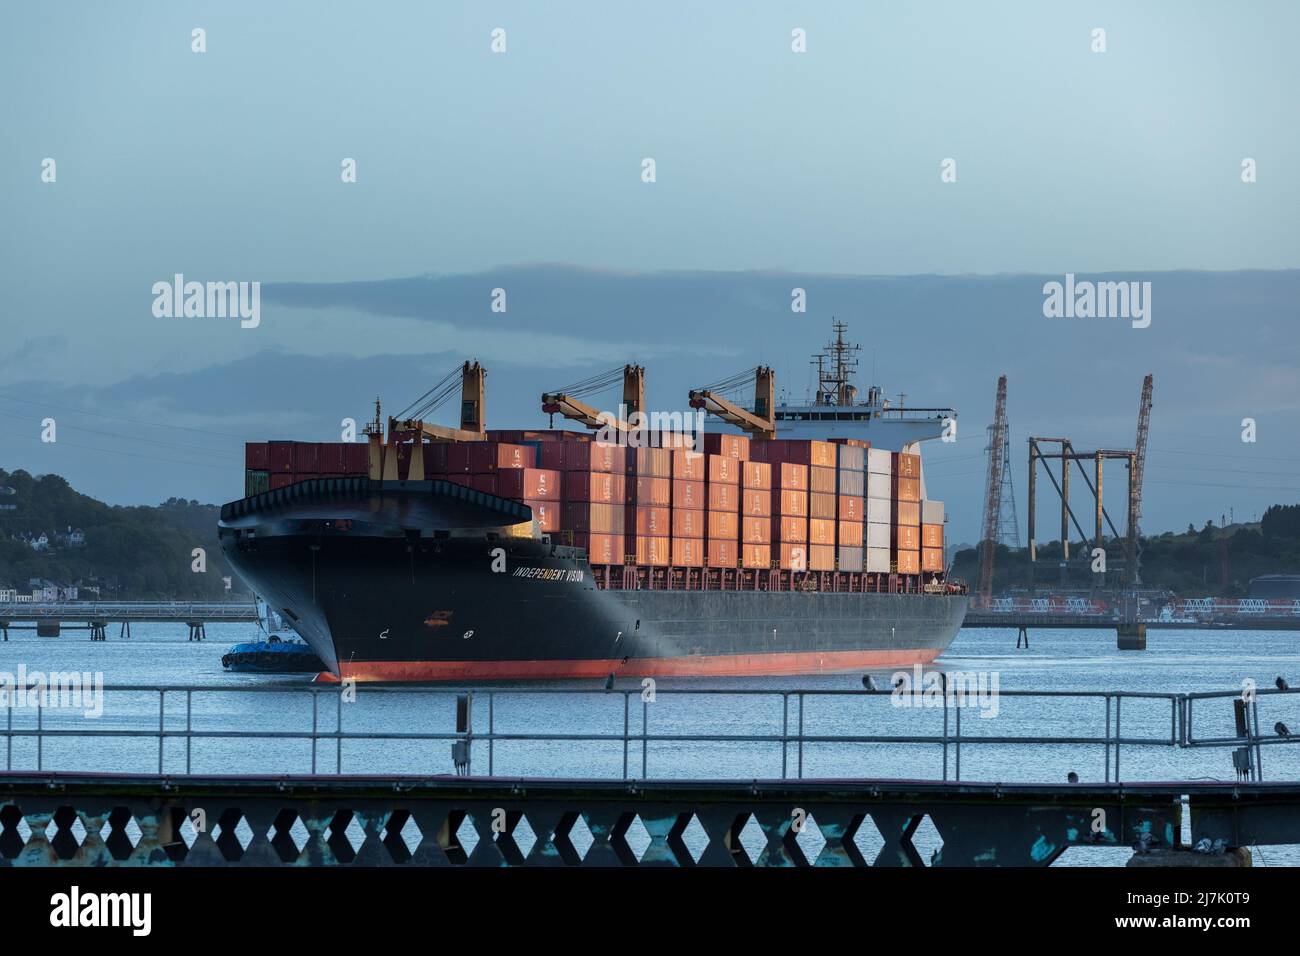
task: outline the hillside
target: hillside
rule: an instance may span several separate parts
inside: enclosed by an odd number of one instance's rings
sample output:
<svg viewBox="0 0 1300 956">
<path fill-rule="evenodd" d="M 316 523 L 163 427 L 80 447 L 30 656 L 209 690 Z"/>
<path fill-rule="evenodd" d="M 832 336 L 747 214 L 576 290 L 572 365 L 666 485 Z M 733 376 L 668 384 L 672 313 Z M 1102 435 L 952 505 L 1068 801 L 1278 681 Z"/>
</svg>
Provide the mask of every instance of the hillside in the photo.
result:
<svg viewBox="0 0 1300 956">
<path fill-rule="evenodd" d="M 1198 531 L 1189 526 L 1185 533 L 1168 532 L 1141 539 L 1141 574 L 1143 586 L 1170 590 L 1181 596 L 1246 597 L 1251 579 L 1260 575 L 1284 573 L 1300 574 L 1300 505 L 1274 505 L 1268 508 L 1258 524 L 1242 524 L 1220 529 L 1211 522 Z M 994 592 L 1030 584 L 1028 552 L 1000 546 L 994 564 Z M 1034 580 L 1042 586 L 1059 583 L 1060 541 L 1039 544 Z M 1071 587 L 1087 587 L 1091 582 L 1090 557 L 1074 542 L 1066 580 Z M 955 554 L 952 574 L 973 584 L 978 581 L 978 556 L 976 548 L 965 548 Z M 1111 562 L 1109 570 L 1116 571 L 1121 567 L 1122 543 L 1111 539 L 1106 545 Z"/>
<path fill-rule="evenodd" d="M 13 490 L 0 495 L 0 504 L 15 506 L 0 512 L 0 587 L 30 593 L 29 578 L 43 578 L 60 585 L 100 586 L 102 600 L 221 599 L 226 595 L 223 577 L 232 574 L 223 561 L 216 534 L 218 506 L 174 498 L 154 507 L 115 507 L 78 493 L 58 475 L 33 476 L 21 469 L 10 473 L 0 468 L 0 486 Z M 21 536 L 64 533 L 70 528 L 84 531 L 85 546 L 51 545 L 48 551 L 35 551 Z M 197 546 L 206 550 L 206 573 L 192 571 L 192 552 Z M 232 594 L 247 595 L 238 578 L 232 576 Z"/>
</svg>

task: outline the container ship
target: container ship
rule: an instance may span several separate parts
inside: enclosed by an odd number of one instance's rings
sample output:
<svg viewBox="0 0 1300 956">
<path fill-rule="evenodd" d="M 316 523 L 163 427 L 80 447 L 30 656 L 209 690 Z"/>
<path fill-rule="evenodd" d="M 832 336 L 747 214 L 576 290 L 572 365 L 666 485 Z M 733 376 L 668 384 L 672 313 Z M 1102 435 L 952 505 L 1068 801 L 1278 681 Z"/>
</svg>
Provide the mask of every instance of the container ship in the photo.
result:
<svg viewBox="0 0 1300 956">
<path fill-rule="evenodd" d="M 222 506 L 219 532 L 223 549 L 237 571 L 317 653 L 326 669 L 318 679 L 429 682 L 668 676 L 792 675 L 924 665 L 944 651 L 963 622 L 967 601 L 965 585 L 945 580 L 943 503 L 925 497 L 920 443 L 941 435 L 954 410 L 894 406 L 873 386 L 861 401 L 852 380 L 855 351 L 838 323 L 832 343 L 816 357 L 817 393 L 804 403 L 776 402 L 772 369 L 755 368 L 753 408 L 732 401 L 721 386 L 689 393 L 695 416 L 721 419 L 719 430 L 647 427 L 642 367 L 623 367 L 623 402 L 617 415 L 598 411 L 580 399 L 593 382 L 542 396 L 542 409 L 595 429 L 489 430 L 484 426 L 484 369 L 469 361 L 384 427 L 379 410 L 357 443 L 262 442 L 246 445 L 246 498 Z M 460 386 L 460 428 L 432 424 L 423 417 Z"/>
</svg>

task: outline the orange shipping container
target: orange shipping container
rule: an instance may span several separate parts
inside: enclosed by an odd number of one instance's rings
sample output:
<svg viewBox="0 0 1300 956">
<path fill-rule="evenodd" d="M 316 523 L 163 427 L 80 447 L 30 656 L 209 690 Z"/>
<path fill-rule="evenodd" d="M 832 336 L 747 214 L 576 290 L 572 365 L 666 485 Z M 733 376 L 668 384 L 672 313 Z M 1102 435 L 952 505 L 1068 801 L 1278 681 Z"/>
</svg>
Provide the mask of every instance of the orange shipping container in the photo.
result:
<svg viewBox="0 0 1300 956">
<path fill-rule="evenodd" d="M 898 551 L 895 563 L 897 568 L 897 572 L 901 574 L 919 574 L 921 569 L 920 566 L 920 551 Z"/>
<path fill-rule="evenodd" d="M 808 539 L 810 544 L 817 545 L 835 545 L 836 523 L 834 519 L 826 520 L 827 519 L 810 518 L 808 524 Z"/>
<path fill-rule="evenodd" d="M 561 505 L 554 501 L 524 500 L 523 503 L 531 507 L 534 518 L 537 522 L 540 531 L 547 533 L 560 530 L 561 524 L 560 516 Z"/>
<path fill-rule="evenodd" d="M 639 506 L 628 506 L 626 522 L 627 533 L 642 536 L 669 536 L 671 528 L 671 512 L 668 507 Z"/>
<path fill-rule="evenodd" d="M 741 514 L 757 517 L 770 517 L 772 509 L 772 496 L 770 491 L 747 489 L 742 491 L 742 501 Z"/>
<path fill-rule="evenodd" d="M 591 441 L 565 440 L 543 441 L 540 446 L 542 467 L 567 471 L 610 472 L 622 473 L 626 470 L 627 447 Z"/>
<path fill-rule="evenodd" d="M 894 502 L 894 523 L 902 525 L 920 526 L 921 507 L 919 502 L 905 501 Z"/>
<path fill-rule="evenodd" d="M 787 515 L 803 517 L 807 517 L 809 509 L 808 493 L 801 491 L 784 489 L 772 492 L 772 508 L 774 516 L 780 516 Z"/>
<path fill-rule="evenodd" d="M 807 491 L 809 483 L 808 472 L 808 466 L 804 465 L 782 462 L 774 465 L 772 479 L 775 487 L 785 490 Z"/>
<path fill-rule="evenodd" d="M 815 466 L 809 469 L 809 487 L 811 492 L 833 494 L 837 492 L 836 470 L 832 468 L 817 467 Z"/>
<path fill-rule="evenodd" d="M 838 518 L 843 521 L 863 521 L 865 516 L 864 499 L 858 496 L 840 495 L 838 501 Z"/>
<path fill-rule="evenodd" d="M 782 543 L 773 546 L 773 554 L 778 567 L 784 570 L 803 571 L 807 570 L 807 545 L 803 544 Z"/>
<path fill-rule="evenodd" d="M 623 534 L 625 526 L 625 507 L 621 504 L 609 504 L 582 502 L 570 502 L 563 506 L 562 526 L 565 530 L 582 533 Z"/>
<path fill-rule="evenodd" d="M 561 472 L 548 469 L 527 468 L 502 468 L 495 473 L 497 488 L 496 494 L 505 498 L 556 501 L 561 500 Z"/>
<path fill-rule="evenodd" d="M 769 544 L 758 544 L 746 543 L 741 546 L 742 557 L 741 561 L 742 567 L 749 569 L 758 569 L 770 567 L 771 559 L 771 548 Z"/>
<path fill-rule="evenodd" d="M 743 462 L 742 467 L 742 487 L 746 489 L 770 490 L 772 486 L 771 475 L 771 465 L 763 462 Z"/>
<path fill-rule="evenodd" d="M 920 527 L 922 531 L 921 542 L 922 549 L 942 549 L 944 544 L 943 541 L 943 526 L 934 524 L 924 524 Z"/>
<path fill-rule="evenodd" d="M 588 552 L 589 561 L 593 564 L 622 564 L 624 560 L 624 540 L 622 535 L 603 534 L 573 534 L 573 546 L 585 548 Z"/>
<path fill-rule="evenodd" d="M 714 568 L 732 568 L 737 567 L 738 559 L 738 546 L 736 541 L 732 540 L 708 539 L 707 544 L 707 566 Z"/>
<path fill-rule="evenodd" d="M 944 557 L 942 548 L 926 548 L 924 546 L 921 550 L 921 570 L 931 572 L 940 572 L 944 570 Z"/>
<path fill-rule="evenodd" d="M 638 535 L 635 540 L 635 557 L 637 565 L 648 566 L 668 566 L 671 556 L 670 539 L 666 536 L 660 536 Z"/>
<path fill-rule="evenodd" d="M 673 508 L 671 515 L 671 529 L 673 537 L 690 538 L 704 538 L 706 530 L 705 512 L 701 510 L 692 510 Z"/>
<path fill-rule="evenodd" d="M 707 500 L 708 510 L 715 511 L 739 511 L 739 485 L 723 484 L 712 482 L 707 485 Z"/>
<path fill-rule="evenodd" d="M 824 519 L 836 519 L 837 496 L 833 494 L 814 493 L 808 495 L 809 500 L 808 513 L 810 517 Z"/>
<path fill-rule="evenodd" d="M 736 460 L 744 460 L 749 458 L 750 440 L 747 436 L 711 432 L 703 434 L 703 449 L 707 454 L 726 457 Z"/>
<path fill-rule="evenodd" d="M 624 504 L 626 497 L 626 477 L 620 474 L 593 472 L 571 471 L 566 474 L 563 483 L 564 501 L 587 501 L 614 504 Z"/>
<path fill-rule="evenodd" d="M 704 481 L 706 476 L 706 459 L 703 454 L 692 450 L 678 448 L 672 451 L 672 476 L 676 479 L 685 479 L 695 481 Z"/>
<path fill-rule="evenodd" d="M 671 505 L 672 484 L 671 479 L 665 478 L 639 476 L 634 478 L 629 490 L 632 496 L 629 503 L 633 504 L 666 507 Z"/>
<path fill-rule="evenodd" d="M 746 544 L 769 544 L 771 540 L 771 519 L 765 518 L 743 517 L 741 525 L 741 541 Z"/>
<path fill-rule="evenodd" d="M 687 509 L 703 509 L 706 505 L 705 483 L 701 480 L 686 480 L 676 478 L 672 480 L 672 507 Z"/>
<path fill-rule="evenodd" d="M 741 468 L 740 462 L 736 459 L 718 455 L 709 455 L 707 467 L 708 482 L 713 483 L 720 483 L 738 486 Z"/>
<path fill-rule="evenodd" d="M 738 515 L 734 512 L 719 512 L 709 511 L 707 515 L 708 538 L 727 539 L 734 539 L 738 537 L 739 528 Z"/>
<path fill-rule="evenodd" d="M 784 516 L 778 519 L 777 531 L 781 542 L 800 544 L 806 543 L 808 539 L 808 519 L 803 517 Z"/>
<path fill-rule="evenodd" d="M 638 447 L 627 449 L 627 470 L 629 474 L 650 477 L 670 478 L 672 474 L 672 450 L 659 448 Z"/>
<path fill-rule="evenodd" d="M 808 571 L 831 571 L 835 569 L 835 547 L 831 545 L 810 545 L 808 549 Z"/>
<path fill-rule="evenodd" d="M 842 547 L 862 547 L 864 542 L 863 523 L 854 521 L 839 521 L 838 526 L 838 533 L 837 544 Z"/>
<path fill-rule="evenodd" d="M 920 496 L 919 481 L 914 478 L 901 477 L 897 475 L 893 477 L 894 489 L 893 497 L 897 500 L 903 502 L 920 502 Z"/>
<path fill-rule="evenodd" d="M 921 461 L 920 456 L 912 454 L 896 453 L 893 457 L 893 474 L 904 478 L 919 479 L 921 472 Z"/>
<path fill-rule="evenodd" d="M 900 526 L 895 527 L 894 546 L 899 551 L 918 551 L 921 546 L 919 528 L 912 526 Z"/>
<path fill-rule="evenodd" d="M 488 473 L 501 469 L 528 468 L 536 467 L 534 447 L 502 442 L 486 441 L 468 443 L 471 471 L 479 474 Z"/>
<path fill-rule="evenodd" d="M 705 540 L 698 538 L 674 537 L 671 544 L 672 565 L 682 567 L 702 567 L 705 560 Z"/>
</svg>

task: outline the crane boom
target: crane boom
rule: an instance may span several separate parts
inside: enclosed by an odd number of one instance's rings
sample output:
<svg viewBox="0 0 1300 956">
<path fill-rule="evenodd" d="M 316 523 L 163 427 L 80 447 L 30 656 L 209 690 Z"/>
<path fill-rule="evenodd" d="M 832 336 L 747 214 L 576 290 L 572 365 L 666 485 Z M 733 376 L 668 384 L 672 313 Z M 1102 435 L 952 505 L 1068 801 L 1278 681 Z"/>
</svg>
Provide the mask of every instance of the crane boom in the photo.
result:
<svg viewBox="0 0 1300 956">
<path fill-rule="evenodd" d="M 580 382 L 578 386 L 555 392 L 543 393 L 541 397 L 542 411 L 550 415 L 559 414 L 589 428 L 598 429 L 609 425 L 623 431 L 633 428 L 623 416 L 630 418 L 632 414 L 645 411 L 645 384 L 644 367 L 630 363 L 622 368 L 622 403 L 620 416 L 613 417 L 580 400 L 573 392 L 599 390 L 607 386 L 607 376 L 598 376 L 595 385 Z"/>
<path fill-rule="evenodd" d="M 980 543 L 980 580 L 978 596 L 978 606 L 987 607 L 991 604 L 991 597 L 994 561 L 997 545 L 1000 538 L 1001 497 L 1006 439 L 1006 375 L 998 378 L 994 422 L 989 431 L 989 453 L 982 537 Z"/>
<path fill-rule="evenodd" d="M 760 366 L 754 371 L 755 389 L 754 412 L 746 409 L 707 388 L 689 391 L 689 402 L 691 407 L 700 409 L 744 430 L 755 437 L 767 439 L 777 438 L 773 414 L 775 383 L 775 375 L 771 368 Z"/>
<path fill-rule="evenodd" d="M 1144 377 L 1141 395 L 1136 438 L 1130 478 L 1130 495 L 1126 550 L 1126 572 L 1130 584 L 1137 585 L 1140 581 L 1137 559 L 1139 524 L 1141 515 L 1141 502 L 1143 478 L 1153 389 L 1153 376 L 1149 374 Z"/>
</svg>

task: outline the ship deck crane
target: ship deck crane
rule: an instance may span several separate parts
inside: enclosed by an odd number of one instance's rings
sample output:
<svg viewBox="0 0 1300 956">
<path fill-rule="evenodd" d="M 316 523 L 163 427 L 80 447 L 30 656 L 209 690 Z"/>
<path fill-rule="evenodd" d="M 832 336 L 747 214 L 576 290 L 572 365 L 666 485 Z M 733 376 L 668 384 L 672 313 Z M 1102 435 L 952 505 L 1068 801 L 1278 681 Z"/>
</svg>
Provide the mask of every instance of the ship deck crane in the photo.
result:
<svg viewBox="0 0 1300 956">
<path fill-rule="evenodd" d="M 614 369 L 581 381 L 555 392 L 543 393 L 541 397 L 542 411 L 553 417 L 557 413 L 592 429 L 611 426 L 621 430 L 630 430 L 629 420 L 633 414 L 645 412 L 645 382 L 644 367 L 628 363 L 620 369 Z M 619 415 L 613 416 L 581 401 L 582 397 L 606 391 L 618 383 L 622 379 L 622 402 Z"/>
<path fill-rule="evenodd" d="M 453 369 L 426 392 L 387 421 L 387 446 L 392 450 L 386 453 L 379 399 L 375 404 L 375 420 L 364 429 L 369 445 L 369 472 L 372 479 L 397 480 L 399 476 L 397 444 L 408 442 L 422 444 L 427 439 L 438 442 L 458 442 L 481 441 L 486 439 L 485 406 L 485 369 L 476 362 L 465 361 L 460 367 Z M 456 428 L 427 421 L 426 417 L 446 403 L 459 390 L 461 395 L 460 426 Z M 423 480 L 423 455 L 412 455 L 408 480 Z"/>
<path fill-rule="evenodd" d="M 691 407 L 700 409 L 740 428 L 756 438 L 775 439 L 776 433 L 774 417 L 775 374 L 770 367 L 759 366 L 752 372 L 742 373 L 705 388 L 689 391 L 689 402 Z M 752 411 L 733 402 L 719 393 L 735 390 L 747 384 L 751 378 L 754 383 L 754 407 Z"/>
</svg>

